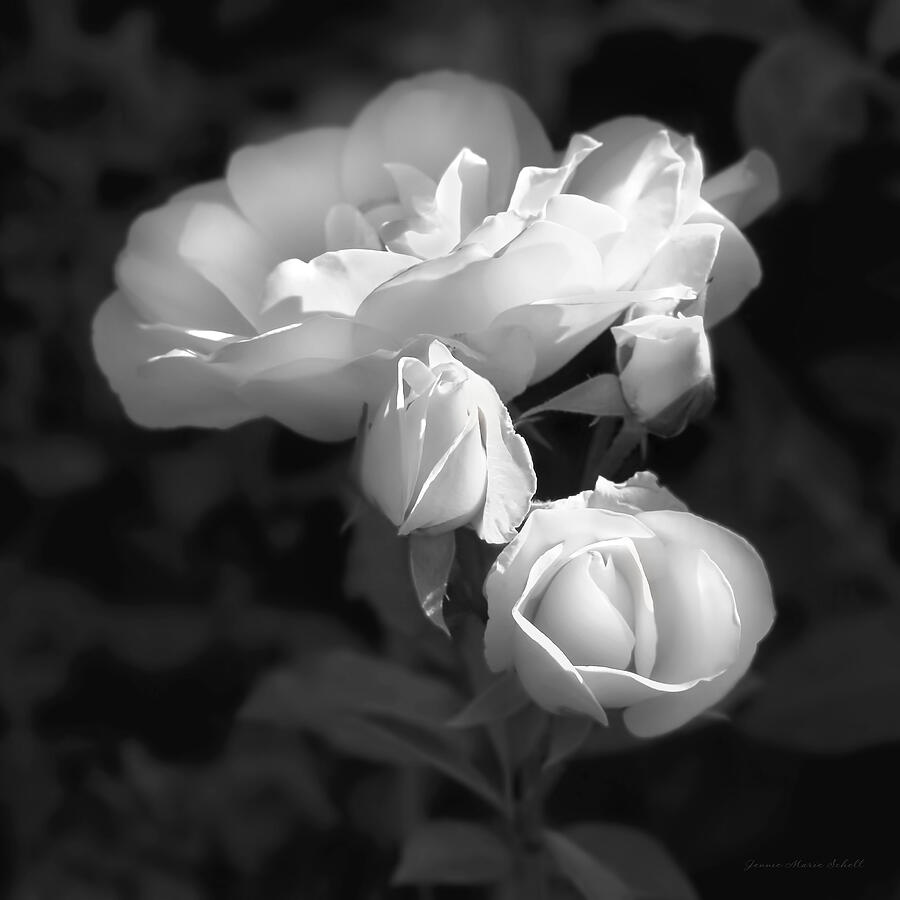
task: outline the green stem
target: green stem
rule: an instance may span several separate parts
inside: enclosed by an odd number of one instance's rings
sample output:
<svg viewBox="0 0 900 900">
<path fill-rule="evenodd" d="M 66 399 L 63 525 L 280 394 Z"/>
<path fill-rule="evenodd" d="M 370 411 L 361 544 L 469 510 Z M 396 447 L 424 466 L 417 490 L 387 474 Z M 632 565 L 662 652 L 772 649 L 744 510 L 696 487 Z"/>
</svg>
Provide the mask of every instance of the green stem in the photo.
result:
<svg viewBox="0 0 900 900">
<path fill-rule="evenodd" d="M 582 489 L 588 489 L 593 487 L 599 474 L 613 480 L 631 453 L 643 440 L 647 432 L 638 422 L 630 418 L 625 418 L 615 436 L 610 440 L 614 419 L 601 419 L 594 428 L 582 475 Z"/>
<path fill-rule="evenodd" d="M 520 897 L 524 900 L 548 900 L 547 876 L 542 846 L 544 786 L 540 755 L 536 753 L 527 760 L 522 769 L 515 827 Z"/>
</svg>

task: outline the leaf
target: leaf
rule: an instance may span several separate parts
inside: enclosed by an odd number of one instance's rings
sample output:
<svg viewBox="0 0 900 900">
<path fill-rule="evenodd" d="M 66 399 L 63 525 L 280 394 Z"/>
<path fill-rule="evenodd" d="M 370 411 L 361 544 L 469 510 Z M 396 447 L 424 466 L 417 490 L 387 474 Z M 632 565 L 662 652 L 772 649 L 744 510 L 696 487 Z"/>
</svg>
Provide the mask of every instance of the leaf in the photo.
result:
<svg viewBox="0 0 900 900">
<path fill-rule="evenodd" d="M 459 695 L 446 683 L 379 658 L 343 649 L 306 659 L 298 666 L 273 672 L 262 680 L 246 702 L 241 712 L 243 718 L 291 727 L 316 728 L 343 715 L 379 715 L 418 723 L 441 729 L 445 721 L 459 705 Z"/>
<path fill-rule="evenodd" d="M 402 849 L 400 861 L 392 879 L 394 885 L 424 884 L 445 885 L 466 885 L 495 883 L 504 879 L 511 869 L 512 861 L 509 849 L 491 829 L 479 823 L 453 820 L 438 820 L 423 823 L 409 836 Z"/>
<path fill-rule="evenodd" d="M 565 715 L 554 717 L 551 722 L 550 733 L 550 743 L 546 759 L 542 767 L 546 770 L 562 762 L 579 749 L 587 739 L 593 728 L 594 721 L 584 716 L 571 716 Z"/>
<path fill-rule="evenodd" d="M 559 871 L 564 875 L 586 900 L 632 900 L 635 896 L 615 872 L 597 859 L 565 835 L 557 831 L 545 830 L 543 834 L 545 844 Z"/>
<path fill-rule="evenodd" d="M 895 611 L 888 609 L 851 618 L 835 619 L 812 630 L 762 673 L 766 684 L 737 721 L 741 728 L 758 738 L 808 752 L 846 753 L 888 741 L 900 740 L 900 718 L 895 714 L 900 705 L 900 624 Z"/>
<path fill-rule="evenodd" d="M 595 823 L 580 823 L 565 828 L 565 834 L 575 843 L 596 858 L 606 864 L 622 878 L 633 895 L 645 900 L 698 900 L 697 893 L 668 851 L 651 836 L 637 829 L 617 824 Z"/>
<path fill-rule="evenodd" d="M 836 151 L 861 137 L 867 122 L 867 93 L 875 77 L 862 61 L 835 39 L 809 31 L 786 36 L 766 47 L 754 60 L 744 73 L 737 96 L 737 124 L 744 145 L 763 147 L 774 158 L 785 196 L 799 193 L 815 182 Z"/>
<path fill-rule="evenodd" d="M 372 734 L 380 740 L 383 746 L 392 746 L 399 751 L 407 752 L 411 759 L 430 766 L 465 787 L 495 809 L 504 813 L 506 808 L 503 799 L 483 773 L 470 762 L 452 743 L 431 731 L 411 723 L 397 720 L 385 720 L 381 722 L 370 721 L 366 723 Z"/>
<path fill-rule="evenodd" d="M 607 416 L 624 417 L 628 410 L 616 374 L 604 373 L 588 380 L 528 410 L 519 418 L 520 423 L 536 415 L 547 412 L 556 411 L 587 415 L 597 418 Z"/>
<path fill-rule="evenodd" d="M 311 731 L 347 754 L 366 759 L 401 764 L 427 764 L 455 780 L 496 808 L 503 809 L 503 801 L 482 772 L 467 759 L 470 743 L 465 734 L 443 724 L 460 702 L 458 695 L 444 683 L 385 661 L 344 650 L 328 654 L 298 668 L 271 673 L 253 692 L 240 713 L 242 719 Z"/>
<path fill-rule="evenodd" d="M 360 504 L 353 522 L 344 580 L 344 590 L 348 596 L 362 598 L 370 604 L 386 628 L 407 636 L 414 635 L 425 627 L 409 573 L 407 542 L 398 536 L 396 529 L 382 514 L 368 504 Z"/>
<path fill-rule="evenodd" d="M 455 537 L 452 531 L 438 535 L 427 535 L 413 532 L 409 539 L 409 555 L 413 584 L 421 607 L 427 618 L 449 636 L 449 631 L 444 620 L 442 608 L 449 576 L 455 554 Z"/>
<path fill-rule="evenodd" d="M 529 698 L 522 687 L 518 677 L 514 671 L 510 671 L 496 678 L 461 710 L 448 721 L 448 726 L 452 728 L 470 728 L 502 720 L 514 714 L 528 704 Z"/>
</svg>

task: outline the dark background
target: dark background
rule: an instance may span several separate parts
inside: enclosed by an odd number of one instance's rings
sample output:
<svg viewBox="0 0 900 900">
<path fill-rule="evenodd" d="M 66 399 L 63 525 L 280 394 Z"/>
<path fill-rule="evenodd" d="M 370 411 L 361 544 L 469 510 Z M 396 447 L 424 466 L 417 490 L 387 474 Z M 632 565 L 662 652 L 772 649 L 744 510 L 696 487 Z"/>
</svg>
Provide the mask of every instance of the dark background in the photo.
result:
<svg viewBox="0 0 900 900">
<path fill-rule="evenodd" d="M 779 618 L 726 721 L 707 721 L 629 753 L 604 752 L 575 762 L 550 805 L 556 823 L 600 817 L 643 827 L 669 849 L 707 900 L 767 897 L 872 900 L 900 897 L 895 811 L 900 807 L 900 534 L 900 362 L 894 308 L 900 300 L 900 3 L 650 0 L 643 2 L 336 2 L 301 6 L 281 0 L 211 0 L 150 2 L 5 2 L 0 10 L 0 268 L 2 272 L 0 434 L 0 875 L 3 894 L 16 900 L 378 897 L 396 859 L 390 787 L 381 771 L 290 733 L 261 733 L 233 726 L 236 710 L 268 667 L 325 645 L 379 646 L 385 630 L 365 603 L 367 565 L 342 531 L 345 455 L 260 421 L 225 432 L 144 431 L 130 424 L 94 364 L 89 339 L 92 312 L 111 288 L 112 263 L 133 217 L 185 185 L 219 175 L 231 150 L 247 141 L 314 124 L 347 122 L 364 101 L 394 78 L 441 66 L 460 68 L 510 84 L 532 104 L 558 146 L 575 130 L 620 113 L 644 113 L 695 135 L 713 172 L 756 144 L 772 152 L 784 179 L 782 203 L 748 230 L 763 263 L 764 282 L 735 318 L 713 334 L 720 400 L 712 416 L 671 442 L 651 444 L 649 464 L 696 510 L 740 531 L 761 550 L 775 585 Z M 765 863 L 865 861 L 852 870 L 744 869 L 750 859 Z M 536 450 L 544 495 L 573 490 Z M 344 584 L 348 548 L 356 565 Z"/>
</svg>

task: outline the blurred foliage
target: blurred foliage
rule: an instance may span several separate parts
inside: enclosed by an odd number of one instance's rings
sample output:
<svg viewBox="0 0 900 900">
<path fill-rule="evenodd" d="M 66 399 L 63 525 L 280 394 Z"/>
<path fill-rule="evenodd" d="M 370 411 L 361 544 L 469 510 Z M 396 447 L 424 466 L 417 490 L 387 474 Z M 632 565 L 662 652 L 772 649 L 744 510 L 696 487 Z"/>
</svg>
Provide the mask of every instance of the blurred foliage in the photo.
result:
<svg viewBox="0 0 900 900">
<path fill-rule="evenodd" d="M 287 1 L 10 0 L 0 8 L 0 287 L 2 551 L 0 555 L 0 878 L 12 900 L 378 897 L 389 882 L 407 825 L 420 814 L 394 773 L 373 761 L 403 754 L 374 727 L 350 733 L 316 719 L 313 686 L 354 697 L 322 653 L 339 648 L 359 683 L 381 692 L 383 716 L 423 687 L 372 678 L 371 653 L 387 646 L 430 678 L 450 665 L 437 633 L 425 633 L 384 526 L 347 500 L 345 449 L 315 445 L 259 421 L 225 433 L 151 433 L 130 425 L 95 367 L 89 345 L 90 316 L 111 285 L 112 262 L 134 215 L 184 185 L 218 175 L 232 147 L 289 128 L 347 120 L 366 98 L 393 78 L 435 66 L 457 67 L 506 82 L 524 94 L 560 144 L 573 129 L 628 111 L 652 115 L 697 135 L 711 171 L 731 161 L 751 142 L 775 155 L 786 185 L 781 207 L 750 230 L 765 270 L 765 284 L 713 338 L 721 396 L 715 413 L 672 443 L 651 442 L 649 462 L 695 509 L 744 533 L 763 553 L 776 586 L 779 619 L 727 721 L 705 720 L 661 742 L 640 745 L 614 731 L 591 734 L 551 801 L 550 816 L 575 845 L 642 842 L 648 885 L 676 859 L 705 898 L 822 896 L 874 900 L 900 892 L 893 835 L 879 821 L 900 803 L 896 760 L 900 698 L 900 402 L 896 329 L 885 327 L 898 300 L 900 4 L 892 0 L 672 0 L 432 2 L 345 0 L 298 11 Z M 551 419 L 530 435 L 545 497 L 574 491 L 585 425 Z M 235 714 L 273 678 L 288 679 L 291 715 L 309 698 L 307 725 L 293 732 Z M 744 873 L 746 860 L 866 858 L 865 868 L 847 873 Z M 481 807 L 445 782 L 416 794 L 447 821 Z M 596 374 L 600 348 L 576 361 L 568 374 Z M 576 825 L 598 816 L 642 831 Z M 522 745 L 536 740 L 536 724 L 522 719 Z M 624 849 L 610 863 L 635 868 Z"/>
</svg>

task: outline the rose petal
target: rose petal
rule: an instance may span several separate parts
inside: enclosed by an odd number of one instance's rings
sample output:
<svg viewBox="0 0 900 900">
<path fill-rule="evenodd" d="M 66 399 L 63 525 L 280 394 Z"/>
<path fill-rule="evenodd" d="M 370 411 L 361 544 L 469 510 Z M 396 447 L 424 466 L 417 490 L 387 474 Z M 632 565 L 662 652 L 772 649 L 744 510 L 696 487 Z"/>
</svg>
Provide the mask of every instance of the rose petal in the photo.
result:
<svg viewBox="0 0 900 900">
<path fill-rule="evenodd" d="M 522 594 L 515 602 L 510 612 L 510 662 L 514 664 L 524 688 L 539 705 L 553 712 L 572 712 L 584 714 L 607 725 L 606 714 L 586 686 L 577 670 L 558 647 L 529 621 L 536 600 L 540 597 L 549 575 L 558 571 L 561 557 L 565 559 L 565 548 L 557 545 L 550 548 L 536 560 Z"/>
<path fill-rule="evenodd" d="M 738 658 L 725 673 L 709 682 L 702 682 L 681 697 L 647 701 L 625 711 L 625 724 L 637 736 L 652 736 L 670 731 L 680 726 L 727 695 L 749 668 L 759 641 L 767 632 L 774 619 L 771 585 L 762 561 L 756 552 L 743 538 L 714 523 L 686 513 L 671 511 L 656 511 L 641 514 L 640 518 L 664 540 L 676 546 L 692 545 L 702 547 L 722 571 L 733 591 L 736 606 L 741 622 L 741 644 Z"/>
<path fill-rule="evenodd" d="M 519 327 L 530 333 L 535 349 L 536 359 L 531 381 L 535 383 L 550 375 L 567 362 L 614 323 L 624 311 L 637 304 L 651 307 L 659 302 L 668 305 L 677 298 L 690 298 L 694 292 L 685 286 L 675 285 L 667 289 L 647 291 L 605 291 L 547 301 L 539 301 L 515 307 L 500 314 L 492 324 L 493 328 Z"/>
<path fill-rule="evenodd" d="M 663 288 L 675 284 L 685 284 L 698 293 L 705 289 L 718 253 L 723 227 L 717 224 L 692 222 L 677 229 L 656 253 L 637 282 L 637 289 Z"/>
<path fill-rule="evenodd" d="M 755 251 L 737 227 L 709 204 L 702 199 L 690 220 L 691 224 L 705 222 L 721 225 L 723 229 L 715 262 L 707 291 L 704 315 L 709 329 L 732 313 L 740 306 L 746 297 L 761 281 L 761 267 Z"/>
<path fill-rule="evenodd" d="M 147 367 L 147 360 L 171 351 L 172 335 L 143 328 L 122 295 L 115 292 L 102 303 L 95 316 L 93 326 L 93 347 L 99 365 L 122 402 L 130 418 L 144 427 L 176 427 L 181 426 L 226 427 L 254 418 L 259 414 L 235 397 L 228 379 L 212 370 L 192 353 L 185 351 L 179 357 L 162 359 Z"/>
<path fill-rule="evenodd" d="M 705 181 L 701 190 L 701 196 L 724 216 L 729 219 L 739 228 L 744 228 L 778 201 L 780 192 L 778 174 L 773 159 L 762 150 L 753 148 L 743 158 Z"/>
<path fill-rule="evenodd" d="M 281 259 L 295 257 L 310 259 L 326 250 L 324 222 L 330 208 L 343 199 L 340 181 L 340 159 L 346 138 L 346 128 L 314 128 L 285 136 L 267 143 L 243 147 L 232 155 L 227 172 L 227 182 L 238 206 L 250 222 L 268 241 Z"/>
<path fill-rule="evenodd" d="M 704 551 L 694 548 L 680 547 L 676 553 L 653 542 L 643 542 L 638 549 L 652 593 L 658 637 L 656 661 L 652 673 L 654 680 L 671 683 L 713 678 L 728 668 L 736 660 L 741 642 L 741 626 L 731 587 L 721 571 Z"/>
<path fill-rule="evenodd" d="M 161 322 L 183 327 L 211 329 L 240 334 L 251 334 L 253 329 L 250 323 L 221 291 L 177 255 L 179 239 L 194 208 L 194 202 L 180 200 L 170 202 L 138 217 L 130 228 L 126 245 L 116 264 L 116 281 L 140 316 L 149 323 Z"/>
<path fill-rule="evenodd" d="M 591 573 L 591 556 L 585 552 L 571 558 L 556 574 L 548 585 L 533 615 L 533 626 L 564 652 L 568 660 L 577 665 L 599 660 L 615 668 L 626 668 L 630 663 L 635 642 L 634 633 L 608 594 L 599 589 Z"/>
<path fill-rule="evenodd" d="M 185 223 L 178 246 L 179 255 L 225 295 L 238 310 L 251 324 L 256 325 L 266 277 L 279 260 L 275 251 L 257 231 L 238 213 L 225 205 L 209 203 L 198 203 L 193 206 Z"/>
<path fill-rule="evenodd" d="M 653 537 L 653 533 L 632 516 L 603 510 L 584 509 L 589 492 L 585 492 L 584 496 L 573 498 L 531 512 L 518 534 L 499 556 L 486 577 L 484 590 L 488 605 L 488 620 L 485 633 L 485 649 L 488 665 L 495 671 L 502 671 L 511 665 L 513 645 L 511 610 L 524 590 L 531 570 L 544 548 L 563 544 L 567 558 L 581 548 L 599 541 L 621 538 L 645 539 Z"/>
<path fill-rule="evenodd" d="M 398 533 L 404 535 L 418 529 L 438 528 L 442 531 L 449 531 L 469 521 L 483 501 L 487 482 L 487 467 L 476 415 L 472 415 L 465 428 L 428 475 L 414 504 Z"/>
<path fill-rule="evenodd" d="M 393 84 L 364 108 L 351 126 L 343 156 L 342 170 L 347 199 L 357 204 L 391 199 L 395 187 L 382 164 L 390 162 L 408 163 L 436 181 L 459 151 L 466 147 L 486 159 L 490 169 L 489 207 L 494 210 L 504 209 L 516 174 L 524 164 L 545 164 L 551 156 L 551 149 L 540 125 L 527 107 L 508 90 L 464 74 L 447 72 L 434 72 Z"/>
<path fill-rule="evenodd" d="M 582 294 L 592 289 L 600 279 L 601 263 L 596 249 L 586 238 L 553 223 L 539 221 L 528 228 L 495 257 L 489 257 L 476 245 L 462 247 L 447 257 L 424 262 L 377 289 L 361 305 L 358 316 L 361 321 L 406 337 L 421 333 L 450 335 L 486 330 L 499 314 L 512 307 L 536 300 Z"/>
<path fill-rule="evenodd" d="M 537 487 L 537 481 L 527 443 L 515 430 L 509 414 L 492 385 L 487 380 L 472 375 L 472 389 L 479 401 L 479 417 L 487 468 L 486 493 L 481 513 L 474 523 L 475 529 L 481 539 L 489 543 L 504 543 L 510 540 L 529 511 L 531 500 Z"/>
<path fill-rule="evenodd" d="M 351 249 L 322 254 L 308 263 L 298 259 L 286 260 L 278 265 L 267 278 L 259 319 L 262 326 L 268 329 L 294 323 L 305 313 L 322 312 L 353 316 L 362 301 L 377 287 L 418 262 L 415 257 L 364 249 Z"/>
<path fill-rule="evenodd" d="M 330 252 L 353 248 L 381 250 L 382 244 L 375 229 L 357 207 L 347 203 L 337 203 L 330 208 L 325 219 L 325 249 Z"/>
</svg>

